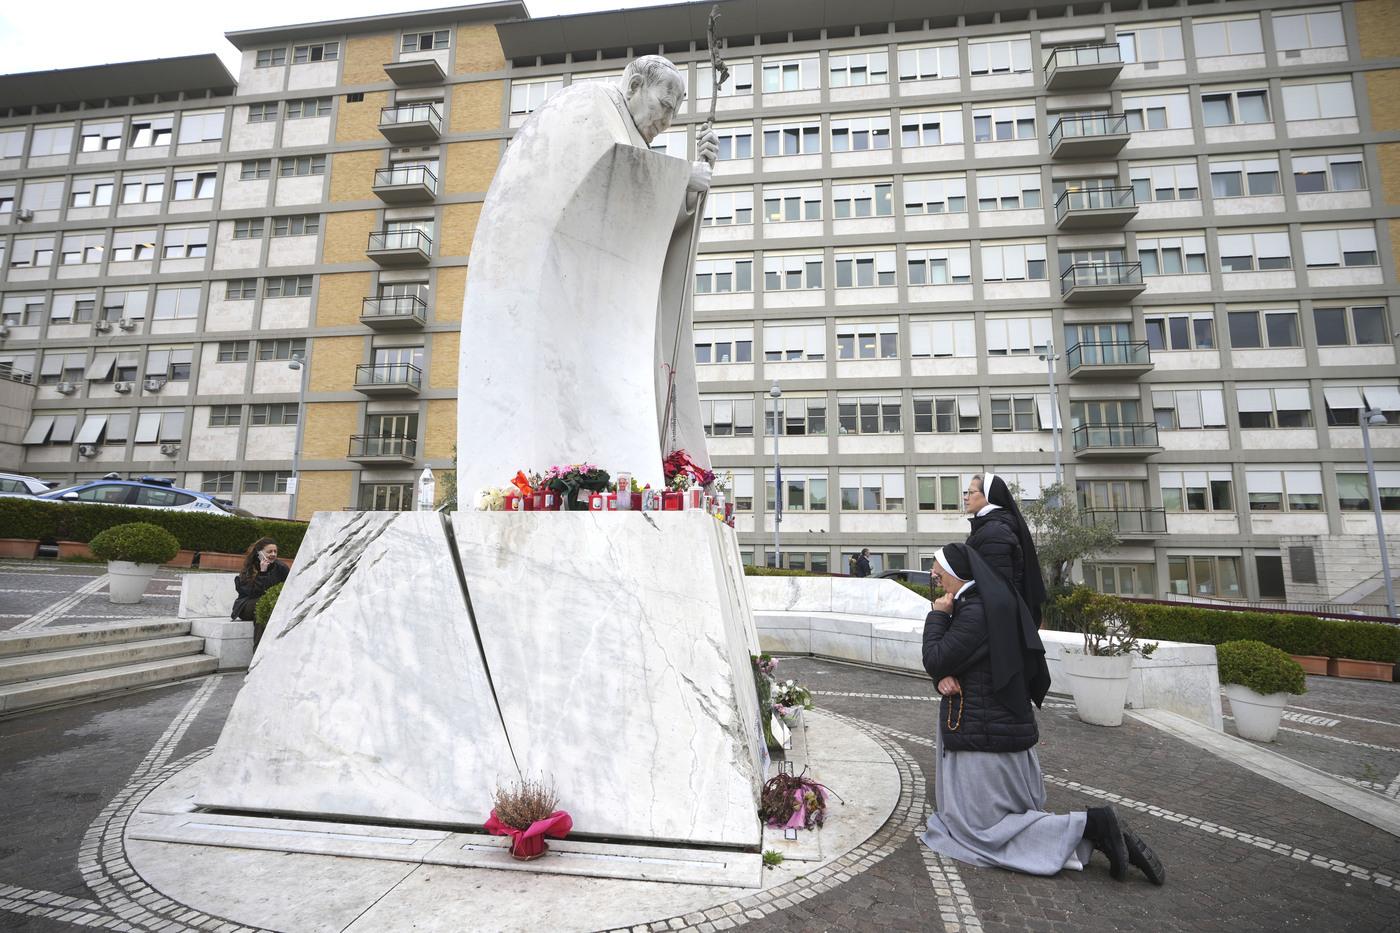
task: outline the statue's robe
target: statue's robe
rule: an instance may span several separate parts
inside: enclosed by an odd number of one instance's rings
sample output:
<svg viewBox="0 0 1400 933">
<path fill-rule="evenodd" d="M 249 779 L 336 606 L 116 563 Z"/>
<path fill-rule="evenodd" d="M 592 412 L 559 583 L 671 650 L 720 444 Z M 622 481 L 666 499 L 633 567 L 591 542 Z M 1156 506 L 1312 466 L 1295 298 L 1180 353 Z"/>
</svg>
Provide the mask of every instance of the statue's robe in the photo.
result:
<svg viewBox="0 0 1400 933">
<path fill-rule="evenodd" d="M 629 470 L 643 483 L 662 485 L 662 458 L 673 448 L 685 449 L 697 462 L 708 466 L 695 377 L 689 288 L 695 215 L 686 211 L 686 190 L 692 166 L 684 160 L 651 151 L 631 120 L 619 87 L 586 83 L 557 92 L 534 112 L 511 141 L 486 198 L 471 250 L 461 335 L 458 425 L 458 486 L 467 501 L 483 486 L 504 486 L 519 469 L 542 471 L 552 465 L 588 462 L 614 473 Z M 674 429 L 666 398 L 675 379 Z"/>
</svg>

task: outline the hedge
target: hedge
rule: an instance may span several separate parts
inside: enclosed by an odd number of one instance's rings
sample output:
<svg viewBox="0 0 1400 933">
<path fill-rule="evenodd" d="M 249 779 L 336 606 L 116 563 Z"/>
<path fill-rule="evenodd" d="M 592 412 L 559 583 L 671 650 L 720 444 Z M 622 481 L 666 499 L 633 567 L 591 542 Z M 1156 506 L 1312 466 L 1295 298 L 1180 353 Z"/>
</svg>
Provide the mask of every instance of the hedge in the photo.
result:
<svg viewBox="0 0 1400 933">
<path fill-rule="evenodd" d="M 94 503 L 59 502 L 18 497 L 0 497 L 0 537 L 36 539 L 49 545 L 60 540 L 87 542 L 106 529 L 135 521 L 146 522 L 164 528 L 176 536 L 182 549 L 223 553 L 241 554 L 262 536 L 278 540 L 280 556 L 294 558 L 308 527 L 300 522 L 212 515 L 199 512 L 119 506 Z"/>
</svg>

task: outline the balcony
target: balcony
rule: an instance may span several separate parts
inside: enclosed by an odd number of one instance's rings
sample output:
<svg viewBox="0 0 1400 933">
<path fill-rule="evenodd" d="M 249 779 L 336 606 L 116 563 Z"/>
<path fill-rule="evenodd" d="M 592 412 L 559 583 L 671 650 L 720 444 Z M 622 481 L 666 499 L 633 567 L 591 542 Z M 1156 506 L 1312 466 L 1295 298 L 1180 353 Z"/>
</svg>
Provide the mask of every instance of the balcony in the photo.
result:
<svg viewBox="0 0 1400 933">
<path fill-rule="evenodd" d="M 1132 187 L 1107 187 L 1070 190 L 1065 191 L 1056 201 L 1055 212 L 1057 229 L 1064 231 L 1114 227 L 1122 227 L 1139 213 Z"/>
<path fill-rule="evenodd" d="M 1126 116 L 1119 113 L 1093 116 L 1066 116 L 1059 119 L 1050 132 L 1051 158 L 1103 158 L 1116 155 L 1126 144 L 1130 137 Z"/>
<path fill-rule="evenodd" d="M 1067 302 L 1125 302 L 1130 301 L 1145 290 L 1140 263 L 1104 263 L 1090 262 L 1072 264 L 1061 277 L 1061 295 Z"/>
<path fill-rule="evenodd" d="M 422 387 L 422 370 L 410 364 L 391 364 L 387 365 L 363 364 L 357 366 L 354 388 L 365 395 L 376 396 L 394 396 L 417 395 Z"/>
<path fill-rule="evenodd" d="M 385 73 L 394 84 L 401 87 L 408 87 L 435 84 L 440 85 L 444 83 L 446 75 L 439 63 L 434 58 L 387 63 L 383 66 Z"/>
<path fill-rule="evenodd" d="M 421 167 L 382 169 L 376 171 L 372 191 L 383 203 L 395 205 L 423 203 L 431 201 L 438 195 L 438 178 L 426 168 Z"/>
<path fill-rule="evenodd" d="M 1158 444 L 1157 425 L 1151 422 L 1139 423 L 1103 424 L 1080 424 L 1072 429 L 1072 449 L 1079 459 L 1121 459 L 1144 458 L 1160 452 L 1164 449 Z"/>
<path fill-rule="evenodd" d="M 385 107 L 381 109 L 379 129 L 386 140 L 397 145 L 438 141 L 442 132 L 442 117 L 438 106 L 433 103 L 417 103 L 419 104 Z"/>
<path fill-rule="evenodd" d="M 426 301 L 417 297 L 394 297 L 392 298 L 364 298 L 360 322 L 378 331 L 396 331 L 419 330 L 426 324 Z"/>
<path fill-rule="evenodd" d="M 1115 528 L 1121 537 L 1142 540 L 1158 537 L 1166 534 L 1165 508 L 1153 508 L 1151 509 L 1081 509 L 1079 513 L 1081 525 L 1087 527 L 1093 524 L 1107 524 Z"/>
<path fill-rule="evenodd" d="M 431 260 L 432 238 L 420 230 L 408 230 L 404 231 L 385 231 L 370 233 L 366 255 L 380 265 L 391 267 L 425 265 Z"/>
<path fill-rule="evenodd" d="M 417 439 L 412 437 L 373 435 L 355 435 L 350 437 L 347 459 L 365 464 L 380 465 L 413 465 L 416 458 Z"/>
<path fill-rule="evenodd" d="M 1103 89 L 1111 85 L 1123 68 L 1121 51 L 1118 45 L 1101 44 L 1054 49 L 1045 67 L 1046 86 L 1048 90 L 1057 91 L 1095 89 Z"/>
<path fill-rule="evenodd" d="M 1066 354 L 1068 371 L 1071 378 L 1082 379 L 1112 379 L 1135 378 L 1153 369 L 1148 342 L 1130 342 L 1081 343 L 1068 349 Z"/>
</svg>

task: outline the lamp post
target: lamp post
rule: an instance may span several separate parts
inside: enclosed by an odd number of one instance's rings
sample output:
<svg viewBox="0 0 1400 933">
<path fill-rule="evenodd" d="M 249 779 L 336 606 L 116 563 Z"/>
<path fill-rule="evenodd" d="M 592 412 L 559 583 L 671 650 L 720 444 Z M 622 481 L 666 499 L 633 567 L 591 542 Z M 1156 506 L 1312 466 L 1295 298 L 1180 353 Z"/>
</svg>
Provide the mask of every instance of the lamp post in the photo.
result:
<svg viewBox="0 0 1400 933">
<path fill-rule="evenodd" d="M 303 441 L 306 416 L 305 404 L 309 375 L 309 360 L 301 355 L 293 355 L 288 364 L 289 369 L 300 373 L 297 429 L 293 457 L 293 465 L 292 476 L 289 482 L 289 504 L 288 519 L 295 519 L 299 477 L 299 459 Z"/>
<path fill-rule="evenodd" d="M 1054 351 L 1053 340 L 1047 340 L 1047 352 L 1039 357 L 1047 362 L 1051 406 L 1052 436 L 1054 455 L 1055 482 L 1058 486 L 1062 481 L 1062 469 L 1061 465 L 1059 413 L 1056 387 L 1055 382 L 1055 363 L 1060 357 Z"/>
<path fill-rule="evenodd" d="M 782 505 L 781 500 L 782 493 L 779 460 L 779 436 L 781 432 L 781 423 L 779 411 L 779 399 L 782 393 L 778 382 L 775 378 L 768 394 L 773 398 L 773 421 L 775 486 L 774 533 L 774 569 L 781 568 L 779 536 L 779 529 Z"/>
<path fill-rule="evenodd" d="M 1377 409 L 1368 409 L 1361 413 L 1360 422 L 1366 459 L 1369 487 L 1368 492 L 1372 505 L 1380 548 L 1381 568 L 1386 590 L 1388 611 L 1391 618 L 1396 618 L 1396 604 L 1390 571 L 1385 533 L 1383 523 L 1382 510 L 1369 437 L 1369 424 L 1386 424 L 1385 414 Z"/>
</svg>

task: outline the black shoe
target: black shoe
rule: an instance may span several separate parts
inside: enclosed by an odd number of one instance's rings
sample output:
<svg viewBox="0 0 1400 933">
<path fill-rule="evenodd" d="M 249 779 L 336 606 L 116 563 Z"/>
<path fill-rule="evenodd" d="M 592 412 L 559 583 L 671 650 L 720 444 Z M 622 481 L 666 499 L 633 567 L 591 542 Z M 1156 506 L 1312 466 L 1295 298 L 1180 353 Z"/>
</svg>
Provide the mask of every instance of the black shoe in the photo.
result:
<svg viewBox="0 0 1400 933">
<path fill-rule="evenodd" d="M 1164 884 L 1166 875 L 1163 865 L 1152 849 L 1125 823 L 1120 823 L 1121 831 L 1129 862 L 1143 872 L 1152 883 L 1159 886 Z"/>
<path fill-rule="evenodd" d="M 1091 841 L 1095 849 L 1104 853 L 1109 858 L 1111 878 L 1120 881 L 1125 880 L 1128 864 L 1128 851 L 1125 844 L 1123 832 L 1115 811 L 1111 806 L 1089 809 L 1087 813 L 1085 837 Z"/>
</svg>

